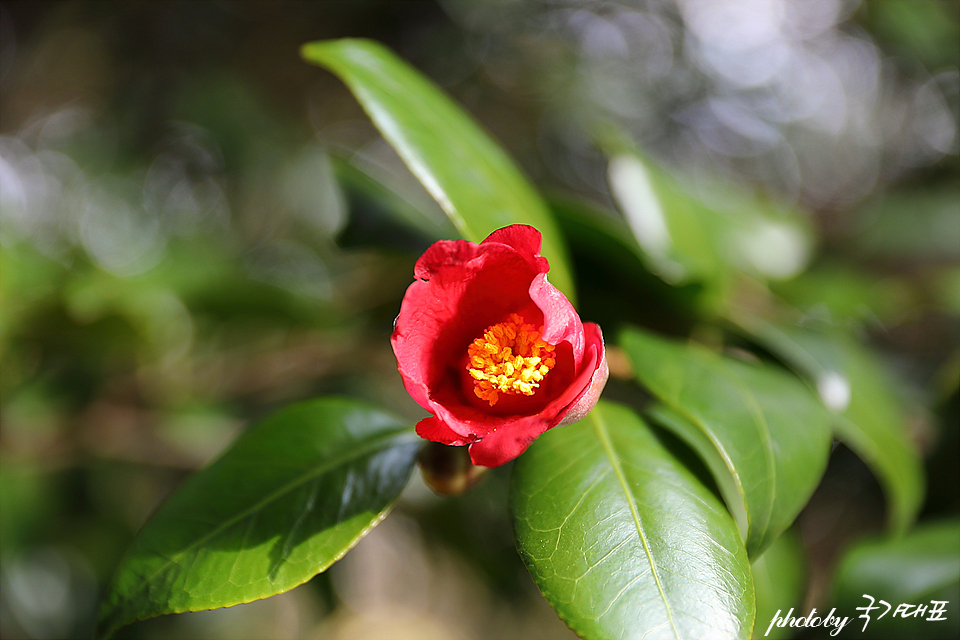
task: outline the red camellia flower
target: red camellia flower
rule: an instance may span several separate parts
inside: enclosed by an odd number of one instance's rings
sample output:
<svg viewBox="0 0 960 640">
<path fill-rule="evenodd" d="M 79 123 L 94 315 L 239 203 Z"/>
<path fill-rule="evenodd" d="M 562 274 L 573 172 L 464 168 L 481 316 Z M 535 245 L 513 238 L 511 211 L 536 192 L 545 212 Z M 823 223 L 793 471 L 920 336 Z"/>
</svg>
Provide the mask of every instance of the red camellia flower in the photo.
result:
<svg viewBox="0 0 960 640">
<path fill-rule="evenodd" d="M 539 255 L 542 235 L 533 227 L 514 224 L 496 231 L 479 244 L 466 241 L 437 241 L 415 263 L 415 281 L 406 291 L 391 340 L 405 388 L 416 402 L 433 415 L 420 421 L 415 429 L 422 438 L 449 445 L 468 445 L 472 463 L 494 468 L 516 458 L 545 430 L 581 420 L 595 405 L 608 376 L 602 334 L 597 324 L 583 323 L 567 298 L 547 280 L 548 261 Z"/>
</svg>

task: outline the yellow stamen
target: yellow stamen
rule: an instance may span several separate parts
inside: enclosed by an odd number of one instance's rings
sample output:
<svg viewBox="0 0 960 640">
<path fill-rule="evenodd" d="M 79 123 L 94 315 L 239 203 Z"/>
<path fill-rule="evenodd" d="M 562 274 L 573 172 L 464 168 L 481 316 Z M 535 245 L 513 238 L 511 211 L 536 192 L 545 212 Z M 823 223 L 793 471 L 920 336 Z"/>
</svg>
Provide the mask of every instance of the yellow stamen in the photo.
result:
<svg viewBox="0 0 960 640">
<path fill-rule="evenodd" d="M 538 331 L 532 324 L 524 324 L 519 314 L 511 314 L 507 321 L 488 327 L 482 337 L 475 339 L 468 347 L 468 373 L 474 380 L 474 392 L 479 399 L 486 400 L 491 407 L 498 402 L 500 393 L 533 395 L 546 375 L 556 364 L 554 347 L 541 339 L 542 326 Z"/>
</svg>

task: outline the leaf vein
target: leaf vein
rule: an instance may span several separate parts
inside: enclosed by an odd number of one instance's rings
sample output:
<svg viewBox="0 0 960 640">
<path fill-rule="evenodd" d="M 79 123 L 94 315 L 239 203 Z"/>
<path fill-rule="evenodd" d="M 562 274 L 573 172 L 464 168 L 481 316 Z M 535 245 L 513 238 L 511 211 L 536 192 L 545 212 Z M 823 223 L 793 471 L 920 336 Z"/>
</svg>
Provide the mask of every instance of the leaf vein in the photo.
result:
<svg viewBox="0 0 960 640">
<path fill-rule="evenodd" d="M 607 427 L 598 411 L 593 411 L 589 414 L 593 419 L 593 424 L 605 453 L 609 460 L 621 487 L 626 497 L 635 526 L 648 559 L 657 588 L 662 600 L 675 638 L 680 639 L 680 634 L 673 618 L 672 609 L 663 587 L 646 533 L 640 519 L 636 504 L 636 500 L 624 474 L 619 458 L 614 450 Z M 640 579 L 638 575 L 634 580 Z"/>
<path fill-rule="evenodd" d="M 230 518 L 180 551 L 168 557 L 167 561 L 147 576 L 143 577 L 138 585 L 130 590 L 128 595 L 119 595 L 117 605 L 130 600 L 154 579 L 173 565 L 182 567 L 179 562 L 192 551 L 194 556 L 191 567 L 194 563 L 197 555 L 196 551 L 209 541 L 224 533 L 248 516 L 252 515 L 264 507 L 305 483 L 326 473 L 338 465 L 355 461 L 382 447 L 384 443 L 396 439 L 398 445 L 408 439 L 406 430 L 395 430 L 371 440 L 362 447 L 330 458 L 324 463 L 288 482 L 251 506 Z M 184 579 L 189 570 L 183 571 Z"/>
</svg>

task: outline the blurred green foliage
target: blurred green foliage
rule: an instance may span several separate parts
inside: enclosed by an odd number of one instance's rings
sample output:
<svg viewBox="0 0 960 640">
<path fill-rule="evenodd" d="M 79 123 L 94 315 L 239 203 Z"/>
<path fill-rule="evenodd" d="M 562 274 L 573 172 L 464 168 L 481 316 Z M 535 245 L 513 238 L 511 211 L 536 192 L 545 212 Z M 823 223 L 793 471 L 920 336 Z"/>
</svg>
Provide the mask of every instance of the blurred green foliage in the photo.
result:
<svg viewBox="0 0 960 640">
<path fill-rule="evenodd" d="M 582 315 L 614 335 L 623 321 L 709 342 L 717 330 L 706 322 L 722 305 L 702 293 L 722 277 L 722 299 L 749 308 L 765 299 L 726 262 L 749 257 L 723 239 L 740 228 L 721 215 L 702 235 L 714 243 L 704 278 L 669 287 L 645 261 L 625 219 L 618 216 L 599 130 L 615 128 L 663 165 L 682 168 L 678 180 L 690 207 L 723 212 L 714 181 L 742 188 L 749 202 L 787 202 L 798 227 L 811 238 L 808 272 L 768 281 L 774 293 L 810 323 L 832 323 L 864 339 L 893 373 L 932 487 L 920 519 L 960 513 L 960 320 L 960 223 L 957 216 L 958 2 L 822 2 L 805 14 L 792 2 L 770 42 L 794 54 L 796 95 L 771 79 L 746 79 L 766 49 L 741 51 L 711 31 L 692 3 L 616 3 L 378 2 L 352 3 L 165 3 L 15 2 L 0 5 L 0 635 L 6 638 L 88 637 L 100 595 L 138 527 L 185 477 L 220 453 L 251 421 L 288 402 L 335 392 L 371 400 L 413 421 L 422 415 L 400 386 L 387 336 L 417 255 L 435 238 L 454 236 L 451 225 L 335 79 L 298 59 L 302 42 L 348 35 L 378 38 L 435 79 L 484 125 L 550 199 L 572 259 Z M 495 473 L 466 496 L 442 502 L 414 482 L 397 507 L 393 546 L 373 538 L 341 567 L 282 597 L 234 609 L 153 620 L 121 630 L 119 638 L 368 637 L 384 627 L 357 609 L 393 616 L 401 603 L 408 637 L 555 638 L 568 634 L 532 587 L 509 538 L 504 475 Z M 878 484 L 866 467 L 837 455 L 797 527 L 808 562 L 807 601 L 828 602 L 828 583 L 844 546 L 884 521 Z M 411 602 L 394 578 L 368 578 L 386 560 L 420 579 L 428 598 Z M 608 393 L 635 400 L 636 391 L 614 379 Z M 784 357 L 740 337 L 731 338 L 773 360 Z M 846 581 L 853 562 L 872 562 L 867 549 L 842 566 Z"/>
</svg>

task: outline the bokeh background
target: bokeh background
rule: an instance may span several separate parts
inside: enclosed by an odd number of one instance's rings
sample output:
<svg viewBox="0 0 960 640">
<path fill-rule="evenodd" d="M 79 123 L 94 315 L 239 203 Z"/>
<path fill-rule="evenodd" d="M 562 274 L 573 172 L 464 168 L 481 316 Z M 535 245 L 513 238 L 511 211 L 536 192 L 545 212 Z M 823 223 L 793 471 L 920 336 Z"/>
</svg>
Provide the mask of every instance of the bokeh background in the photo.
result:
<svg viewBox="0 0 960 640">
<path fill-rule="evenodd" d="M 910 431 L 925 455 L 931 485 L 922 518 L 959 514 L 960 208 L 958 113 L 960 109 L 960 2 L 936 0 L 435 0 L 330 2 L 4 2 L 0 14 L 0 637 L 13 639 L 86 637 L 91 633 L 99 600 L 118 559 L 146 517 L 187 475 L 215 457 L 251 421 L 288 402 L 334 392 L 369 399 L 413 420 L 423 416 L 401 387 L 387 339 L 414 261 L 428 243 L 456 232 L 334 76 L 300 61 L 297 48 L 306 41 L 349 36 L 377 38 L 438 83 L 472 114 L 550 197 L 587 203 L 597 215 L 616 215 L 602 141 L 614 129 L 707 198 L 716 181 L 739 185 L 803 213 L 814 241 L 802 260 L 781 264 L 779 289 L 809 314 L 851 327 L 882 354 L 911 410 Z M 573 637 L 543 601 L 516 555 L 506 513 L 506 468 L 457 499 L 436 498 L 416 476 L 393 514 L 336 567 L 288 594 L 231 609 L 159 618 L 121 630 L 119 638 L 552 639 Z M 824 481 L 796 528 L 810 559 L 808 601 L 822 595 L 838 552 L 856 536 L 881 528 L 884 506 L 877 482 L 856 457 L 839 446 Z M 616 316 L 578 245 L 570 239 L 587 321 Z M 663 327 L 674 316 L 656 311 L 662 291 L 651 284 L 650 298 L 628 304 L 637 322 Z"/>
</svg>

